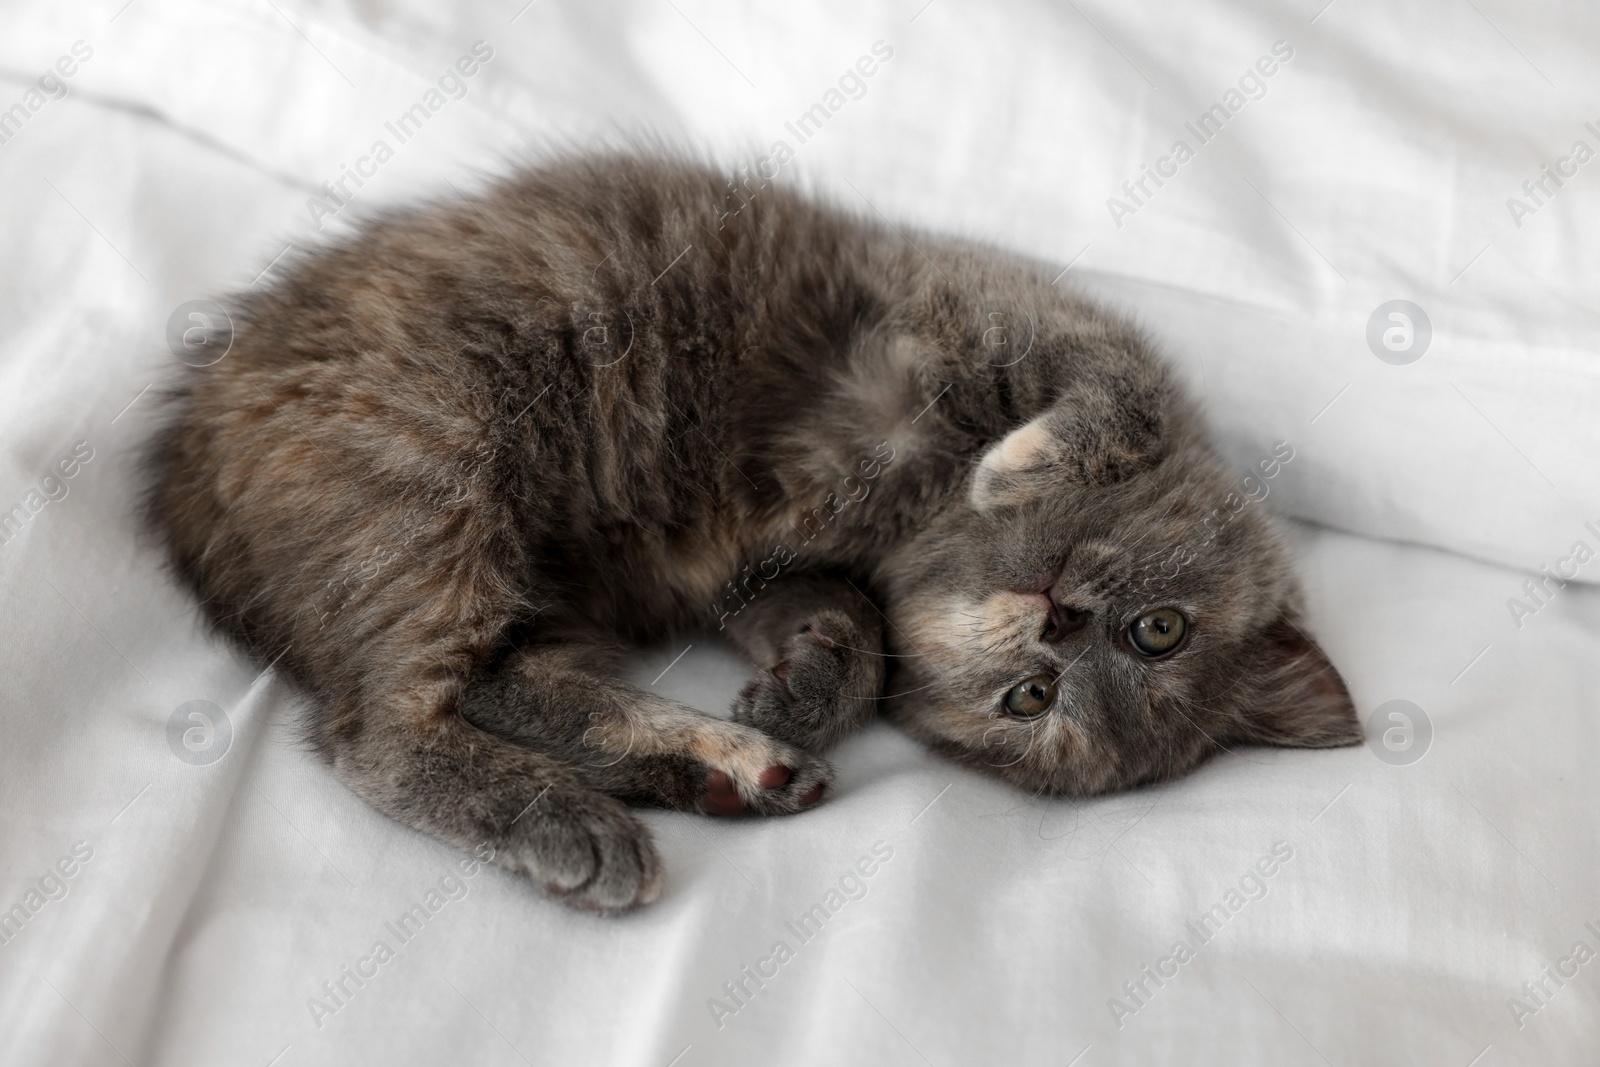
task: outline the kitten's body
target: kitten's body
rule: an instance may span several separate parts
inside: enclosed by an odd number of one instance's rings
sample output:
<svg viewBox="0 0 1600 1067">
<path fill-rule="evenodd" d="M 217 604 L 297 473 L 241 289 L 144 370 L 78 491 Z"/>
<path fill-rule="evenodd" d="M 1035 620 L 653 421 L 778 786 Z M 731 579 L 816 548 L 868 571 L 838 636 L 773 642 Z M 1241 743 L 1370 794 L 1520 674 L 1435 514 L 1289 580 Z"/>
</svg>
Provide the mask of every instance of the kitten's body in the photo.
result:
<svg viewBox="0 0 1600 1067">
<path fill-rule="evenodd" d="M 1198 664 L 1178 695 L 1194 713 L 1112 715 L 1121 682 L 1078 678 L 1050 657 L 1072 650 L 1064 637 L 1023 649 L 1065 594 L 1075 553 L 1106 545 L 1117 574 L 1098 563 L 1071 597 L 1087 617 L 1116 621 L 1112 601 L 1143 582 L 1230 488 L 1164 373 L 1129 327 L 1059 292 L 1029 267 L 959 243 L 903 235 L 811 204 L 770 185 L 733 197 L 723 176 L 693 166 L 603 157 L 525 173 L 481 195 L 392 216 L 292 268 L 283 282 L 238 302 L 233 350 L 185 383 L 179 416 L 156 443 L 150 514 L 215 621 L 286 670 L 316 701 L 311 734 L 352 788 L 393 816 L 468 848 L 488 842 L 501 862 L 588 907 L 624 908 L 656 894 L 660 868 L 647 835 L 618 799 L 719 812 L 789 812 L 816 801 L 829 770 L 814 753 L 869 716 L 884 688 L 885 661 L 899 665 L 897 714 L 915 734 L 1033 787 L 1090 792 L 1182 772 L 1219 744 L 1245 737 L 1313 744 L 1352 740 L 1342 686 L 1310 644 L 1291 635 L 1295 594 L 1278 546 L 1253 514 L 1225 526 L 1184 567 L 1202 583 L 1162 594 L 1210 597 L 1195 643 L 1221 642 L 1209 667 L 1187 648 L 1153 691 L 1174 690 L 1176 662 Z M 767 667 L 725 723 L 610 678 L 612 647 L 720 627 Z M 1032 662 L 1062 672 L 1060 713 L 1016 725 L 966 704 Z M 1213 709 L 1218 686 L 1244 667 L 1234 646 L 1254 635 L 1281 652 L 1259 662 L 1260 690 Z M 1267 696 L 1284 697 L 1290 664 L 1310 689 L 1266 716 Z M 1152 543 L 1119 528 L 1145 517 Z"/>
</svg>

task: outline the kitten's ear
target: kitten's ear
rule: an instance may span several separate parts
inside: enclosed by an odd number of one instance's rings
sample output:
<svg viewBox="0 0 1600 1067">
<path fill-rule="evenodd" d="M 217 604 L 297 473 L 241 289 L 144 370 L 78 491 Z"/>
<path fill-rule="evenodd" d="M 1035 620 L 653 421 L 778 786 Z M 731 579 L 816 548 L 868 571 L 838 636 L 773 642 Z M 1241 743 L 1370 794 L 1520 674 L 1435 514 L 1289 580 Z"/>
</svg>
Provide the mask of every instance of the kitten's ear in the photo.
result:
<svg viewBox="0 0 1600 1067">
<path fill-rule="evenodd" d="M 1258 663 L 1255 696 L 1244 710 L 1244 720 L 1235 735 L 1255 743 L 1299 747 L 1336 747 L 1361 743 L 1365 735 L 1348 691 L 1339 674 L 1322 650 L 1287 618 L 1279 618 L 1261 638 L 1267 644 Z"/>
</svg>

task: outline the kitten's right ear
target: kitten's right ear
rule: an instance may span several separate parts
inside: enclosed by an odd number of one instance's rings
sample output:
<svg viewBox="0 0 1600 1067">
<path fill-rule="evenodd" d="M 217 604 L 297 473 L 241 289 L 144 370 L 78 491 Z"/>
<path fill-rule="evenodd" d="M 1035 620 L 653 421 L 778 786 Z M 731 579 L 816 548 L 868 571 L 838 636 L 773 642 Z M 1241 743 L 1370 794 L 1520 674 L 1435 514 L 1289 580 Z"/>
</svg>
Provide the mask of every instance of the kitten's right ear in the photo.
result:
<svg viewBox="0 0 1600 1067">
<path fill-rule="evenodd" d="M 1255 669 L 1255 690 L 1243 709 L 1243 720 L 1233 733 L 1247 742 L 1297 747 L 1338 747 L 1362 743 L 1363 729 L 1344 681 L 1323 651 L 1287 617 L 1281 617 L 1262 635 L 1265 646 Z"/>
</svg>

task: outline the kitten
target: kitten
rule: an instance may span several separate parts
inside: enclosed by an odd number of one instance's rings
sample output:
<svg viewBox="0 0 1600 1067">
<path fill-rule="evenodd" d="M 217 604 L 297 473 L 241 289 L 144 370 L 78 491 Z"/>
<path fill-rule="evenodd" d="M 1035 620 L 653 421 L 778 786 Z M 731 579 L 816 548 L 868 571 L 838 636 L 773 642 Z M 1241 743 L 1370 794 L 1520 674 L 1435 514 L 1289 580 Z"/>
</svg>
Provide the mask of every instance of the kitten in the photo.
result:
<svg viewBox="0 0 1600 1067">
<path fill-rule="evenodd" d="M 818 754 L 878 710 L 936 749 L 1035 791 L 1085 795 L 1170 778 L 1237 742 L 1327 747 L 1362 738 L 1341 678 L 1300 627 L 1299 595 L 1285 552 L 1258 509 L 1228 510 L 1234 481 L 1205 441 L 1194 411 L 1134 328 L 1052 285 L 1032 266 L 971 244 L 903 233 L 808 201 L 756 178 L 740 186 L 702 165 L 619 155 L 573 159 L 518 174 L 477 195 L 392 214 L 294 264 L 271 288 L 236 298 L 233 350 L 177 389 L 173 419 L 152 444 L 148 518 L 213 622 L 288 674 L 314 700 L 308 734 L 349 788 L 392 817 L 463 848 L 483 850 L 574 905 L 613 912 L 656 898 L 662 864 L 628 803 L 720 814 L 796 812 L 818 802 L 832 772 Z M 616 679 L 619 648 L 709 629 L 722 632 L 763 666 L 724 721 Z"/>
</svg>

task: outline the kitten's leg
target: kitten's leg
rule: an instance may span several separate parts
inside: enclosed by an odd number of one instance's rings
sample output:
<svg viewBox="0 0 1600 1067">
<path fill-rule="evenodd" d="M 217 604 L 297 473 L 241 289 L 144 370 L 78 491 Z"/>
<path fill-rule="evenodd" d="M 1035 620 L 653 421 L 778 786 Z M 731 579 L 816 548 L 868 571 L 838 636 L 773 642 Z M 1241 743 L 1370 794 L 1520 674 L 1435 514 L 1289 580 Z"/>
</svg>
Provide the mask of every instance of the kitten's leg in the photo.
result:
<svg viewBox="0 0 1600 1067">
<path fill-rule="evenodd" d="M 571 905 L 602 912 L 625 910 L 654 900 L 660 893 L 663 869 L 648 831 L 620 801 L 593 788 L 577 769 L 544 755 L 528 751 L 475 728 L 451 711 L 441 711 L 425 720 L 375 724 L 364 739 L 340 750 L 335 762 L 340 778 L 355 792 L 388 816 L 525 876 Z"/>
<path fill-rule="evenodd" d="M 796 812 L 817 802 L 832 773 L 826 761 L 751 727 L 723 720 L 610 677 L 598 647 L 570 643 L 519 648 L 504 664 L 473 683 L 463 702 L 463 716 L 483 730 L 559 758 L 575 767 L 592 786 L 622 800 L 714 814 L 779 814 Z"/>
<path fill-rule="evenodd" d="M 620 801 L 595 788 L 579 769 L 548 754 L 532 751 L 476 727 L 460 713 L 465 687 L 460 670 L 494 640 L 492 600 L 469 598 L 482 590 L 456 590 L 461 595 L 418 606 L 418 612 L 394 628 L 411 633 L 380 635 L 350 658 L 366 689 L 359 703 L 331 707 L 333 714 L 321 723 L 321 746 L 332 755 L 337 774 L 354 792 L 391 817 L 526 876 L 569 904 L 603 912 L 625 910 L 658 897 L 663 871 L 649 832 Z M 419 630 L 450 635 L 428 643 Z M 451 600 L 466 610 L 445 612 Z"/>
<path fill-rule="evenodd" d="M 216 508 L 187 562 L 222 605 L 247 605 L 267 656 L 279 655 L 297 680 L 316 697 L 310 733 L 344 784 L 382 813 L 457 847 L 486 855 L 574 905 L 600 911 L 624 910 L 653 900 L 661 891 L 662 867 L 648 831 L 620 801 L 594 788 L 578 769 L 548 754 L 531 751 L 471 725 L 460 712 L 469 683 L 502 645 L 509 627 L 530 608 L 522 534 L 513 514 L 469 482 L 443 507 L 413 486 L 420 476 L 401 484 L 331 466 L 323 448 L 282 449 L 252 467 L 266 489 L 236 496 L 231 509 Z M 341 582 L 334 600 L 324 595 L 333 581 Z M 306 423 L 315 431 L 335 420 Z"/>
<path fill-rule="evenodd" d="M 866 596 L 844 580 L 810 575 L 785 575 L 768 582 L 727 624 L 727 633 L 764 669 L 741 693 L 734 704 L 734 722 L 748 724 L 809 751 L 823 751 L 870 718 L 882 694 L 885 672 L 882 614 Z"/>
</svg>

